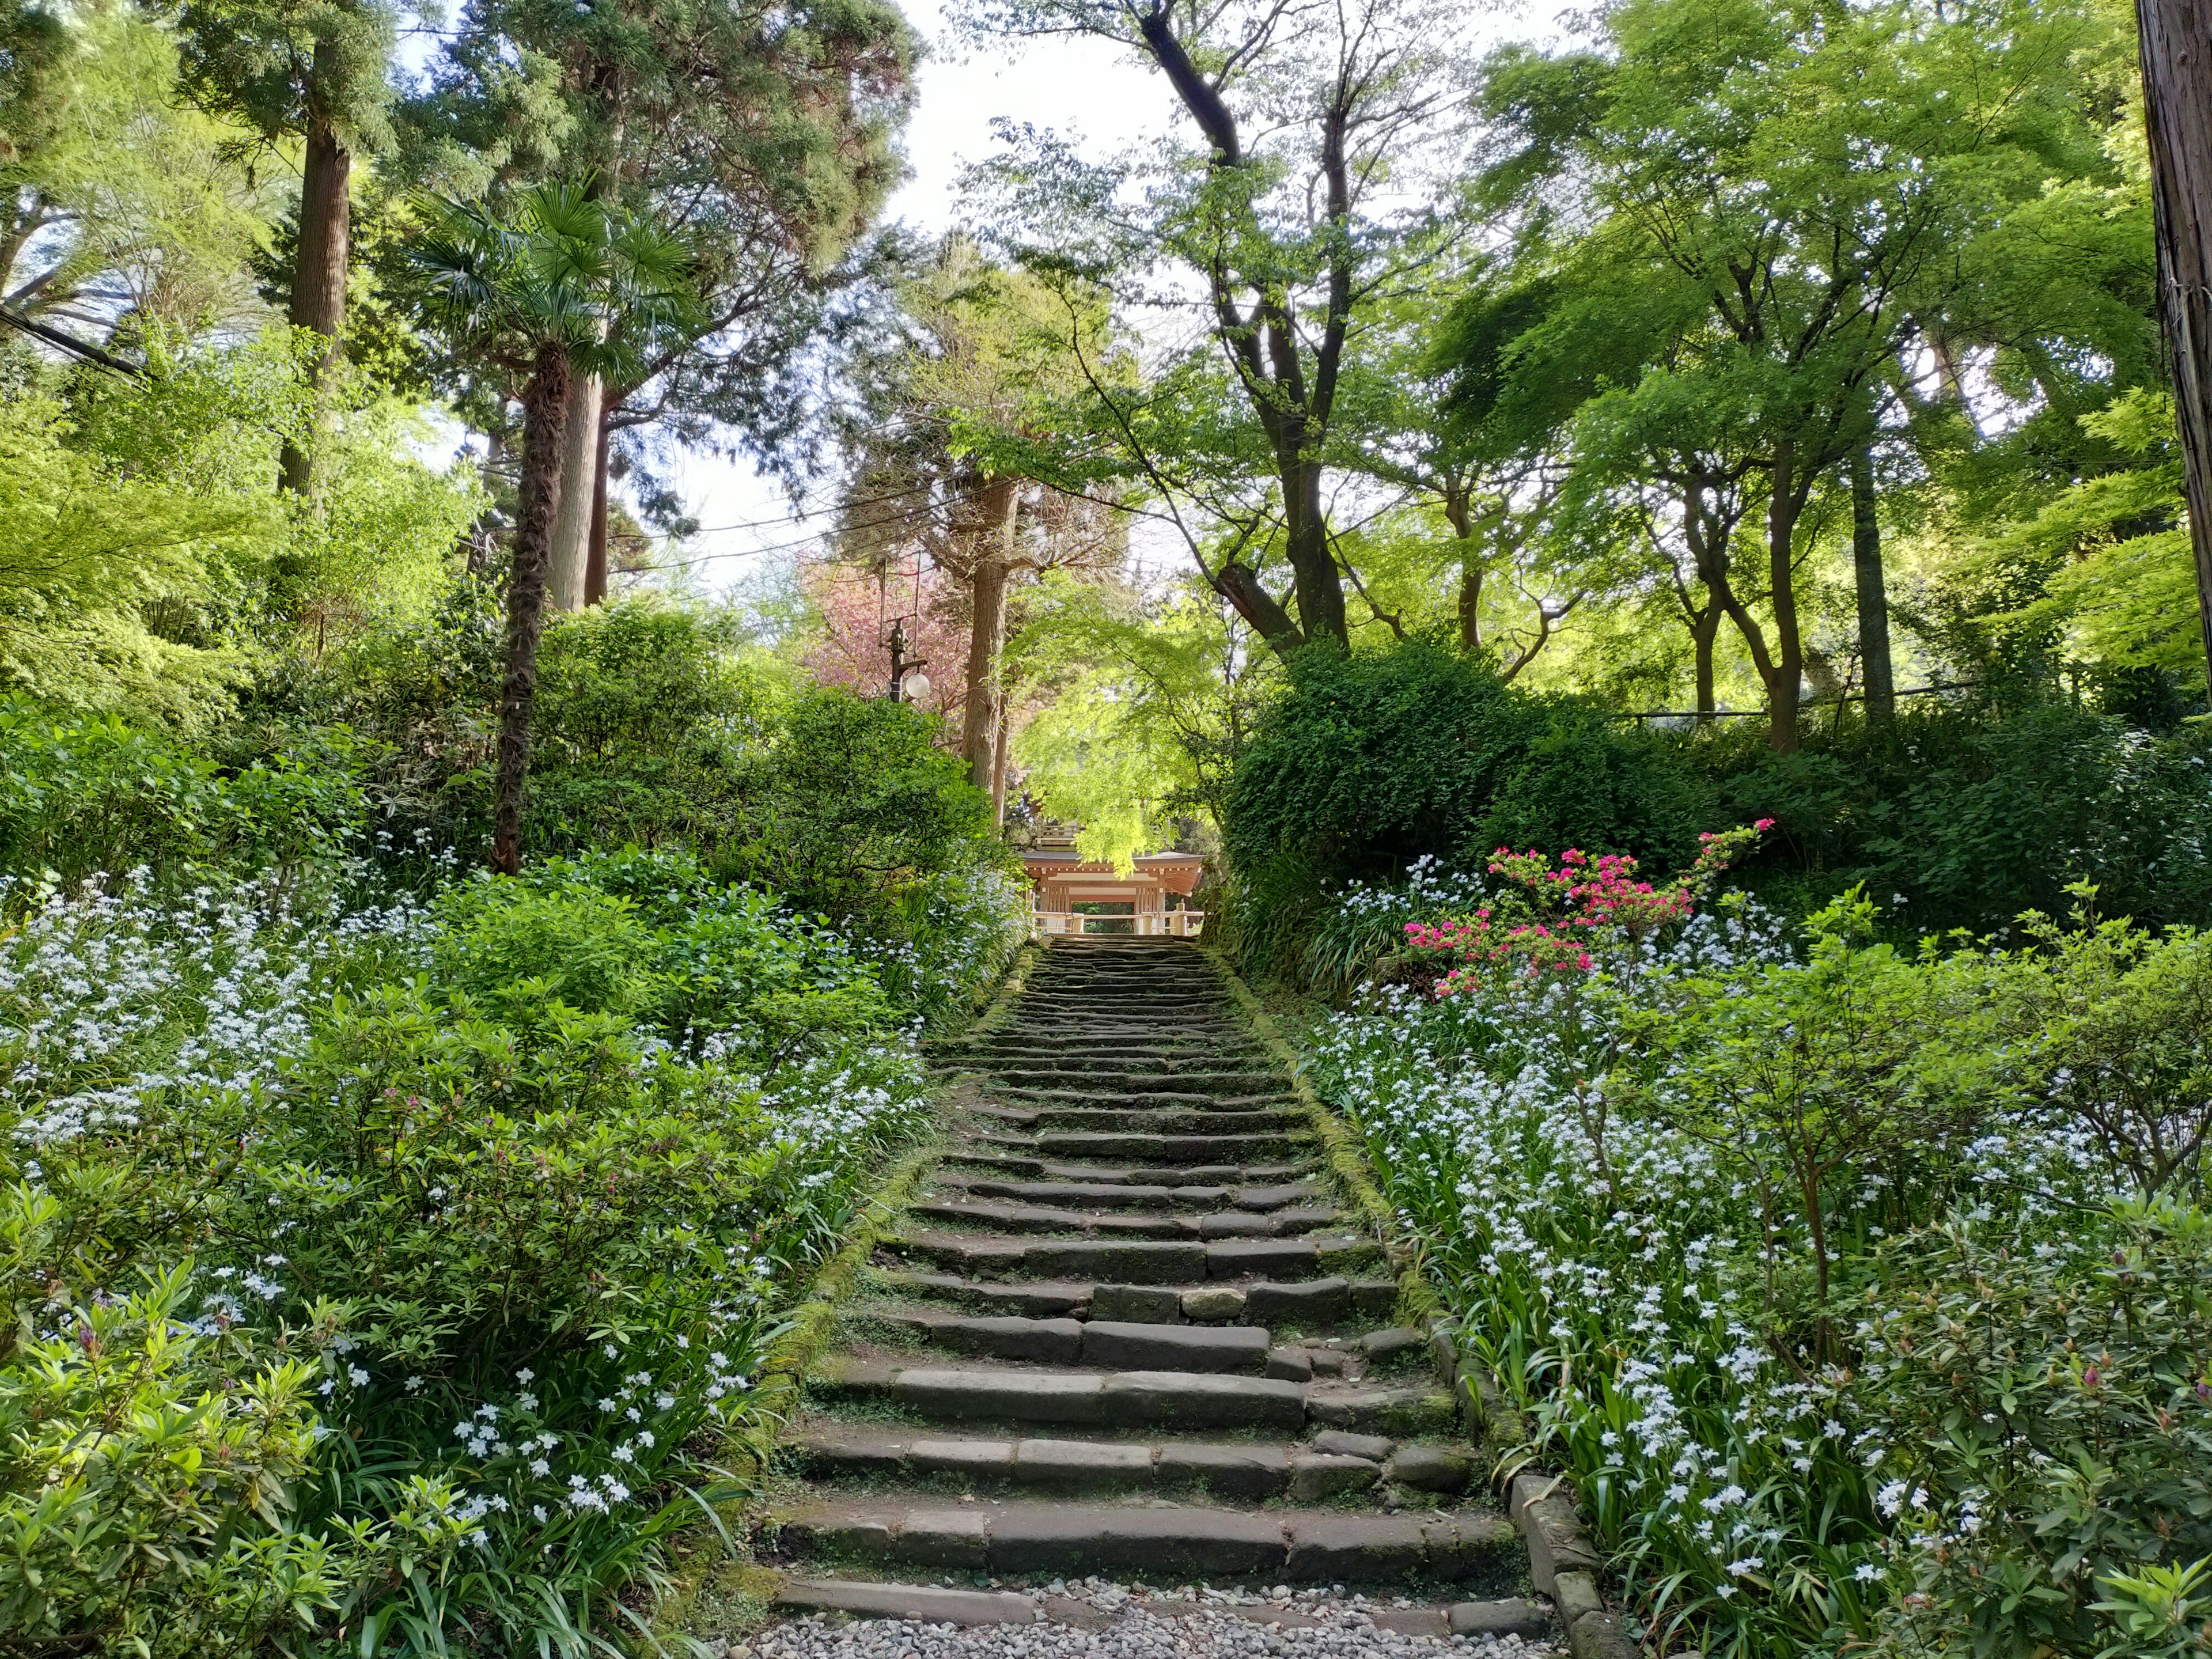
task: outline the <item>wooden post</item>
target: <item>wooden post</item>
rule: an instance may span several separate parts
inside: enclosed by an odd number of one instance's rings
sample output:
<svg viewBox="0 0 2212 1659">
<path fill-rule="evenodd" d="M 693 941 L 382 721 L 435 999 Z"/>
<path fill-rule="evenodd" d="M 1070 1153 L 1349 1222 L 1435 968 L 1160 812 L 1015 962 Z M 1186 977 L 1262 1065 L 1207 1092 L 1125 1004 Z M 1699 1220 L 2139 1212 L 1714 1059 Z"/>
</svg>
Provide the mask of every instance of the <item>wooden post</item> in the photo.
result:
<svg viewBox="0 0 2212 1659">
<path fill-rule="evenodd" d="M 2170 356 L 2208 675 L 2212 675 L 2212 0 L 2136 0 L 2145 109 L 2153 183 L 2160 304 Z"/>
</svg>

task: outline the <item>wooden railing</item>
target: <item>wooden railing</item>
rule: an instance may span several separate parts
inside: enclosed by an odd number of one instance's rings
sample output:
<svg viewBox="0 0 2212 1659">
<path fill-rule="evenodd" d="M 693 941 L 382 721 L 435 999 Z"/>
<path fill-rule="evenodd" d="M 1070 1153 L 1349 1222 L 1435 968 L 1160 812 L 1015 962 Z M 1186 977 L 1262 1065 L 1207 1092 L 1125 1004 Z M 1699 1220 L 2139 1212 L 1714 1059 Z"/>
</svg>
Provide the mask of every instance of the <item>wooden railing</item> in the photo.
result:
<svg viewBox="0 0 2212 1659">
<path fill-rule="evenodd" d="M 1035 937 L 1042 938 L 1073 935 L 1196 938 L 1202 928 L 1205 913 L 1188 908 L 1135 915 L 1035 911 Z"/>
</svg>

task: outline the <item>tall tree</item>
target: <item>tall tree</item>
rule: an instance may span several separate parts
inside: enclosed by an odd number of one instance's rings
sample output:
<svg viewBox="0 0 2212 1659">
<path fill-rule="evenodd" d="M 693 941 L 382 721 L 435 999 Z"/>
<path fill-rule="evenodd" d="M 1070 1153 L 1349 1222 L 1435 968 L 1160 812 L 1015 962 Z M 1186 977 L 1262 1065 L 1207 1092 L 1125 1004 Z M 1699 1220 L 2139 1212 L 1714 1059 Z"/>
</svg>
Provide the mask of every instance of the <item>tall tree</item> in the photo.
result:
<svg viewBox="0 0 2212 1659">
<path fill-rule="evenodd" d="M 962 751 L 975 785 L 1002 797 L 1007 712 L 1004 665 L 1011 596 L 1018 585 L 1051 569 L 1102 569 L 1119 564 L 1126 543 L 1125 522 L 1110 490 L 1092 496 L 1079 457 L 1085 435 L 1059 423 L 1082 381 L 1080 364 L 1103 356 L 1109 322 L 1101 296 L 1069 309 L 1069 291 L 989 264 L 965 238 L 953 237 L 901 291 L 908 344 L 876 366 L 851 439 L 858 460 L 840 532 L 847 555 L 873 564 L 891 557 L 924 557 L 965 586 L 971 623 L 965 660 Z"/>
<path fill-rule="evenodd" d="M 1461 132 L 1457 49 L 1462 15 L 1431 0 L 975 0 L 961 19 L 975 33 L 1080 33 L 1129 48 L 1162 75 L 1196 142 L 1109 167 L 1085 164 L 1050 135 L 1031 135 L 988 169 L 999 216 L 1017 248 L 1109 283 L 1170 264 L 1196 275 L 1212 344 L 1261 438 L 1275 490 L 1280 550 L 1291 572 L 1295 620 L 1237 556 L 1204 574 L 1278 649 L 1313 639 L 1349 643 L 1345 586 L 1328 519 L 1328 446 L 1347 349 L 1384 280 L 1402 270 L 1406 247 L 1432 238 L 1439 194 Z M 1142 173 L 1141 193 L 1117 192 L 1116 185 Z"/>
<path fill-rule="evenodd" d="M 345 319 L 351 242 L 350 184 L 356 152 L 386 149 L 392 144 L 390 60 L 396 40 L 396 10 L 388 0 L 185 0 L 178 17 L 182 90 L 198 106 L 245 123 L 268 146 L 296 138 L 302 161 L 296 248 L 287 314 L 293 326 L 312 331 L 329 342 L 310 370 L 318 382 L 337 362 Z M 303 449 L 288 444 L 279 466 L 282 487 L 302 494 L 310 487 L 311 462 Z"/>
<path fill-rule="evenodd" d="M 1636 0 L 1604 15 L 1607 52 L 1548 58 L 1516 50 L 1492 61 L 1481 102 L 1514 140 L 1513 153 L 1494 171 L 1571 224 L 1564 264 L 1596 272 L 1618 292 L 1622 271 L 1639 272 L 1642 303 L 1674 312 L 1676 344 L 1644 374 L 1681 380 L 1683 398 L 1643 388 L 1654 409 L 1689 400 L 1727 408 L 1733 452 L 1717 458 L 1724 472 L 1748 465 L 1763 487 L 1764 617 L 1724 600 L 1765 684 L 1773 746 L 1794 749 L 1808 658 L 1797 569 L 1808 553 L 1808 507 L 1866 438 L 1865 399 L 1929 334 L 1970 266 L 1966 250 L 2051 181 L 2050 153 L 2081 126 L 2073 58 L 2110 33 L 2088 10 L 2042 9 L 2003 0 L 1929 11 L 1911 3 L 1839 14 L 1803 0 Z"/>
<path fill-rule="evenodd" d="M 2207 672 L 2212 675 L 2212 4 L 2206 0 L 2137 0 L 2144 105 L 2154 183 L 2160 301 L 2171 357 Z"/>
<path fill-rule="evenodd" d="M 504 357 L 522 384 L 524 442 L 507 591 L 507 635 L 495 787 L 492 868 L 510 874 L 519 872 L 538 648 L 543 632 L 552 539 L 562 492 L 578 483 L 564 476 L 562 453 L 571 383 L 576 372 L 619 371 L 623 341 L 635 345 L 696 325 L 696 301 L 690 286 L 688 251 L 655 227 L 620 214 L 577 185 L 542 185 L 522 192 L 505 216 L 441 199 L 426 204 L 428 229 L 413 255 L 427 291 L 427 309 L 444 320 L 461 349 L 481 357 Z"/>
<path fill-rule="evenodd" d="M 839 302 L 854 274 L 846 262 L 900 174 L 893 142 L 908 109 L 914 41 L 896 7 L 883 0 L 817 0 L 795 7 L 750 0 L 615 0 L 580 9 L 520 0 L 472 0 L 422 103 L 428 166 L 467 158 L 496 186 L 541 176 L 583 177 L 622 210 L 646 215 L 696 248 L 701 307 L 695 333 L 626 356 L 622 382 L 580 375 L 572 392 L 568 463 L 592 485 L 573 494 L 556 536 L 554 585 L 561 604 L 573 608 L 605 590 L 592 576 L 592 547 L 603 544 L 606 478 L 617 435 L 656 427 L 682 442 L 767 451 L 802 422 L 799 411 L 820 389 L 807 372 L 810 345 L 840 322 Z"/>
<path fill-rule="evenodd" d="M 119 327 L 204 328 L 210 325 L 251 326 L 258 306 L 246 266 L 265 233 L 272 192 L 247 177 L 231 153 L 243 136 L 234 126 L 173 103 L 179 52 L 170 32 L 125 0 L 84 0 L 64 15 L 36 5 L 0 3 L 0 307 L 64 327 L 74 337 L 103 339 Z"/>
</svg>

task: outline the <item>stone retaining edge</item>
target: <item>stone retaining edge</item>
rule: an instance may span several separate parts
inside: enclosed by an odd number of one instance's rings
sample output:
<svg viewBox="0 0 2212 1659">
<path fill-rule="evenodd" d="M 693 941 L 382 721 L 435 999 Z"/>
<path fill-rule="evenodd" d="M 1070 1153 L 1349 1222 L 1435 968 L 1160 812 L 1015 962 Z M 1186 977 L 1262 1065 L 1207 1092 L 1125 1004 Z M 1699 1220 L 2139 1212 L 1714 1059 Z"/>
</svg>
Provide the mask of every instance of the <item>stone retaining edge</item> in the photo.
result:
<svg viewBox="0 0 2212 1659">
<path fill-rule="evenodd" d="M 774 1347 L 763 1367 L 753 1405 L 753 1420 L 732 1436 L 729 1446 L 758 1473 L 780 1438 L 802 1380 L 833 1334 L 839 1304 L 848 1298 L 874 1250 L 941 1152 L 941 1137 L 933 1132 L 896 1159 L 885 1171 L 880 1188 L 848 1232 L 844 1244 L 815 1276 L 805 1301 L 791 1310 L 791 1327 Z M 672 1633 L 681 1644 L 690 1639 L 682 1627 L 701 1589 L 729 1559 L 711 1528 L 693 1528 L 672 1547 L 669 1578 L 672 1588 L 653 1613 L 652 1634 Z M 1043 948 L 1032 939 L 1019 946 L 1006 973 L 979 1015 L 963 1030 L 966 1036 L 985 1031 L 1004 1021 Z M 783 1576 L 745 1568 L 745 1577 L 775 1580 L 753 1586 L 766 1599 Z M 725 1506 L 724 1521 L 734 1520 L 744 1506 L 743 1499 Z"/>
<path fill-rule="evenodd" d="M 1529 1436 L 1525 1418 L 1504 1397 L 1485 1367 L 1461 1353 L 1449 1328 L 1437 1329 L 1446 1315 L 1443 1301 L 1405 1250 L 1392 1248 L 1397 1216 L 1369 1174 L 1364 1156 L 1352 1132 L 1308 1084 L 1296 1052 L 1218 947 L 1203 947 L 1256 1035 L 1285 1069 L 1328 1157 L 1331 1171 L 1347 1189 L 1400 1268 L 1401 1302 L 1410 1324 L 1433 1332 L 1439 1377 L 1452 1389 L 1469 1437 L 1497 1445 L 1524 1443 Z M 1571 1477 L 1522 1470 L 1501 1471 L 1497 1487 L 1528 1548 L 1534 1586 L 1553 1599 L 1574 1659 L 1632 1659 L 1641 1651 L 1622 1617 L 1606 1609 L 1598 1577 L 1603 1559 L 1576 1512 Z"/>
</svg>

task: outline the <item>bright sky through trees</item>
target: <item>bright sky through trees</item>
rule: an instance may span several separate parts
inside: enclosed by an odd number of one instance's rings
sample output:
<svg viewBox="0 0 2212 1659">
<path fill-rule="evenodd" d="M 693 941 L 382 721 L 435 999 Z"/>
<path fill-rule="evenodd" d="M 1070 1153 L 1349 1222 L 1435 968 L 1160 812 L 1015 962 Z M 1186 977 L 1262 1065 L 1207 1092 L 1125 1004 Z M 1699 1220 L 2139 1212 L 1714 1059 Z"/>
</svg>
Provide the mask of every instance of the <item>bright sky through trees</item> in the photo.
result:
<svg viewBox="0 0 2212 1659">
<path fill-rule="evenodd" d="M 940 0 L 923 0 L 907 8 L 911 21 L 930 40 L 931 55 L 920 69 L 920 98 L 903 143 L 912 176 L 890 203 L 890 215 L 924 234 L 939 234 L 958 223 L 957 184 L 961 168 L 994 153 L 993 122 L 1027 123 L 1079 136 L 1091 153 L 1101 153 L 1170 131 L 1182 117 L 1160 76 L 1097 40 L 1075 38 L 1033 40 L 986 52 L 965 53 L 952 41 Z M 702 526 L 742 526 L 701 533 L 683 551 L 704 592 L 719 592 L 798 550 L 790 544 L 830 527 L 836 493 L 826 483 L 808 502 L 823 509 L 818 515 L 797 520 L 780 484 L 760 477 L 745 462 L 692 453 L 678 467 L 683 491 Z M 1553 35 L 1551 0 L 1497 9 L 1479 32 L 1503 39 L 1544 39 Z M 1133 548 L 1142 562 L 1174 569 L 1188 562 L 1178 544 L 1151 549 L 1140 526 Z"/>
</svg>

